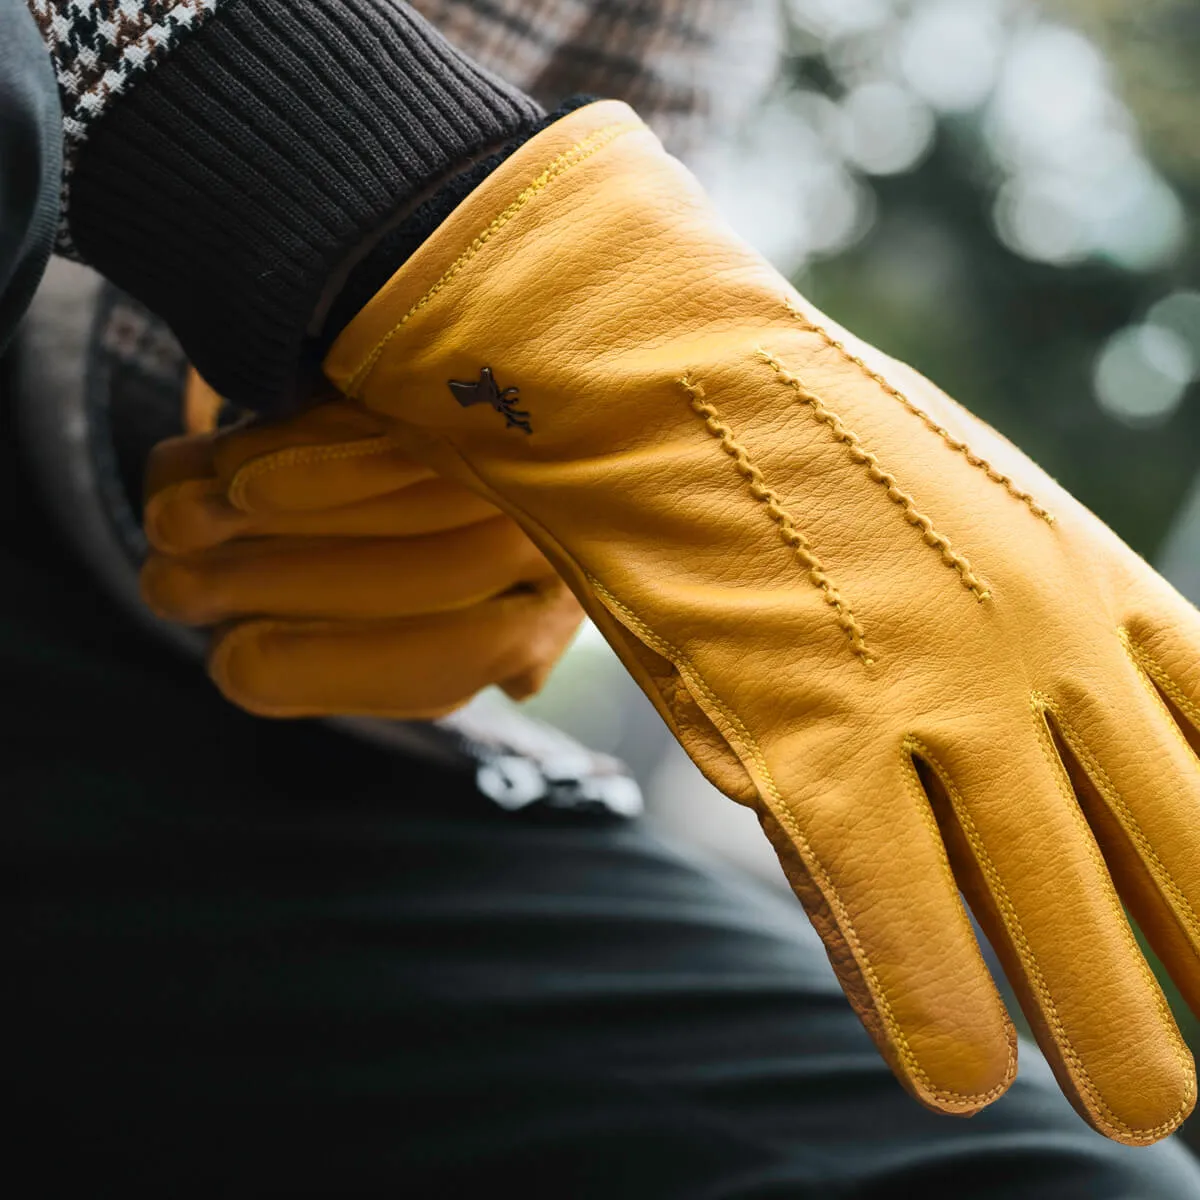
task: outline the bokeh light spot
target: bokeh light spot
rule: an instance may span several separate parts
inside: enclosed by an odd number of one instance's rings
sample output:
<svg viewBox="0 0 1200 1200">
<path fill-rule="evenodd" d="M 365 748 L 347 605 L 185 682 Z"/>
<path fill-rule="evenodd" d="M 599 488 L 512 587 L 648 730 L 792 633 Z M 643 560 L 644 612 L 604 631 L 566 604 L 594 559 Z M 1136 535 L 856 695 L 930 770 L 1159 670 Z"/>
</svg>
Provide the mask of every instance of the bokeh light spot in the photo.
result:
<svg viewBox="0 0 1200 1200">
<path fill-rule="evenodd" d="M 943 112 L 964 112 L 978 107 L 990 94 L 997 78 L 1005 37 L 997 0 L 933 0 L 915 10 L 899 37 L 898 52 L 901 71 L 910 88 L 931 106 Z"/>
<path fill-rule="evenodd" d="M 788 0 L 787 7 L 796 25 L 824 39 L 835 38 L 864 33 L 885 23 L 891 15 L 893 6 L 890 0 Z"/>
<path fill-rule="evenodd" d="M 1152 306 L 1146 317 L 1147 324 L 1169 330 L 1181 338 L 1189 348 L 1196 363 L 1200 368 L 1200 292 L 1192 290 L 1180 290 L 1165 297 Z"/>
<path fill-rule="evenodd" d="M 1084 259 L 1089 248 L 1076 212 L 1066 191 L 1052 178 L 1018 178 L 1006 182 L 999 191 L 994 207 L 995 225 L 1001 240 L 1015 252 L 1028 259 L 1059 265 L 1066 265 Z"/>
<path fill-rule="evenodd" d="M 1154 325 L 1141 324 L 1124 328 L 1113 335 L 1100 351 L 1095 364 L 1094 385 L 1099 406 L 1116 419 L 1130 426 L 1144 428 L 1162 424 L 1174 414 L 1195 371 L 1195 360 L 1186 342 L 1176 332 Z"/>
<path fill-rule="evenodd" d="M 928 106 L 909 90 L 889 82 L 876 82 L 855 88 L 843 99 L 842 110 L 845 120 L 843 131 L 843 148 L 847 158 L 865 172 L 877 175 L 897 174 L 910 170 L 919 163 L 931 147 L 935 131 L 935 120 Z"/>
</svg>

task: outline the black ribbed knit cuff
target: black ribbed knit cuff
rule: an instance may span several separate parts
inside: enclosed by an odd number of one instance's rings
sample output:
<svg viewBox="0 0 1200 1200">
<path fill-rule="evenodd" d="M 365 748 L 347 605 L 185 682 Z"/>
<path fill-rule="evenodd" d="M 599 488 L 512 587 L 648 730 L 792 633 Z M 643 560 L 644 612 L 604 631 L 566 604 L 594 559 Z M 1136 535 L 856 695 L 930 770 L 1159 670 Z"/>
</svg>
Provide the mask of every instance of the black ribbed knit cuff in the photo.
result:
<svg viewBox="0 0 1200 1200">
<path fill-rule="evenodd" d="M 151 71 L 98 122 L 80 155 L 72 184 L 70 223 L 73 240 L 84 259 L 168 320 L 197 368 L 215 388 L 242 406 L 265 412 L 287 411 L 308 390 L 304 332 L 333 274 L 400 211 L 482 155 L 526 137 L 543 116 L 536 103 L 468 61 L 408 7 L 393 0 L 234 0 Z"/>
<path fill-rule="evenodd" d="M 334 300 L 319 332 L 310 342 L 315 364 L 323 359 L 342 330 L 449 215 L 484 179 L 528 140 L 556 121 L 579 108 L 597 101 L 597 96 L 579 95 L 565 100 L 551 113 L 496 150 L 455 175 L 419 204 L 398 224 L 383 235 L 361 262 L 354 266 Z"/>
</svg>

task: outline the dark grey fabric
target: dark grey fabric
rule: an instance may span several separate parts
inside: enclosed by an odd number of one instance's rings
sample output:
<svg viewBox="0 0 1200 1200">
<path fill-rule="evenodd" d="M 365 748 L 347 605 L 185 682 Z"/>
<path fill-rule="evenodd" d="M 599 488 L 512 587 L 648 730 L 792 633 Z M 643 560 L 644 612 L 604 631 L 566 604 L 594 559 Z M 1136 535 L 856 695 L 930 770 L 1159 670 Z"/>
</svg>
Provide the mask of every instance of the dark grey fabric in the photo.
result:
<svg viewBox="0 0 1200 1200">
<path fill-rule="evenodd" d="M 7 344 L 18 321 L 35 290 L 53 246 L 57 219 L 61 168 L 61 119 L 54 77 L 36 27 L 23 0 L 0 0 L 0 354 Z"/>
</svg>

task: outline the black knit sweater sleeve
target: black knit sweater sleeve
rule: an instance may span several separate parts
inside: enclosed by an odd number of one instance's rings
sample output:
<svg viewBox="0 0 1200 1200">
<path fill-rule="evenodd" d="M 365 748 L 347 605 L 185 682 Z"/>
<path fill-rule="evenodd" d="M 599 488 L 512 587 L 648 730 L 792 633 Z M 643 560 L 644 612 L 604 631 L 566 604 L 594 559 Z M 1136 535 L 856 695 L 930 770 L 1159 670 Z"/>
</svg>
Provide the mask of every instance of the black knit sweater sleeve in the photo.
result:
<svg viewBox="0 0 1200 1200">
<path fill-rule="evenodd" d="M 454 193 L 542 124 L 543 113 L 534 101 L 477 66 L 400 0 L 28 0 L 55 65 L 64 117 L 64 180 L 59 249 L 86 261 L 167 319 L 196 366 L 219 391 L 248 408 L 282 412 L 302 398 L 312 383 L 312 361 L 354 309 L 335 300 L 342 282 L 387 277 L 423 232 L 413 222 L 434 222 L 446 204 L 431 203 L 442 190 Z"/>
</svg>

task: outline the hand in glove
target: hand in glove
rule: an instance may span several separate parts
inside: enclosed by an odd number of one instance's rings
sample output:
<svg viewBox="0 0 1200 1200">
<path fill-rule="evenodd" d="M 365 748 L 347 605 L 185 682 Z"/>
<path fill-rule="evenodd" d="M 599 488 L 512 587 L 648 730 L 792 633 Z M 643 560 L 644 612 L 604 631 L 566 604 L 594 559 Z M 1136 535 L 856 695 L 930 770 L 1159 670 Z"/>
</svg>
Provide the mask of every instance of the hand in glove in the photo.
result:
<svg viewBox="0 0 1200 1200">
<path fill-rule="evenodd" d="M 458 708 L 484 687 L 496 683 L 517 700 L 537 691 L 577 630 L 583 614 L 573 596 L 515 523 L 484 500 L 405 458 L 376 418 L 330 406 L 269 427 L 252 426 L 175 439 L 157 447 L 147 473 L 146 529 L 154 550 L 142 573 L 143 597 L 157 614 L 186 624 L 220 626 L 210 649 L 209 671 L 229 699 L 264 716 L 342 714 L 432 719 Z M 187 398 L 191 426 L 204 426 L 213 407 L 194 378 Z"/>
<path fill-rule="evenodd" d="M 1149 1143 L 1177 1129 L 1195 1102 L 1193 1063 L 1121 909 L 1125 901 L 1195 1009 L 1200 1005 L 1200 615 L 1107 529 L 1009 444 L 918 375 L 837 328 L 718 220 L 695 182 L 625 106 L 605 101 L 573 112 L 528 142 L 469 197 L 348 326 L 326 360 L 326 373 L 350 399 L 340 412 L 370 411 L 409 454 L 510 513 L 558 569 L 695 761 L 728 796 L 755 809 L 857 1012 L 904 1086 L 932 1109 L 970 1115 L 1001 1095 L 1015 1076 L 1017 1041 L 959 898 L 965 895 L 994 944 L 1065 1093 L 1094 1127 L 1125 1143 Z M 325 571 L 296 557 L 287 578 L 319 593 Z M 352 476 L 374 495 L 394 487 L 372 464 Z M 389 583 L 381 577 L 363 585 L 383 604 Z"/>
</svg>

